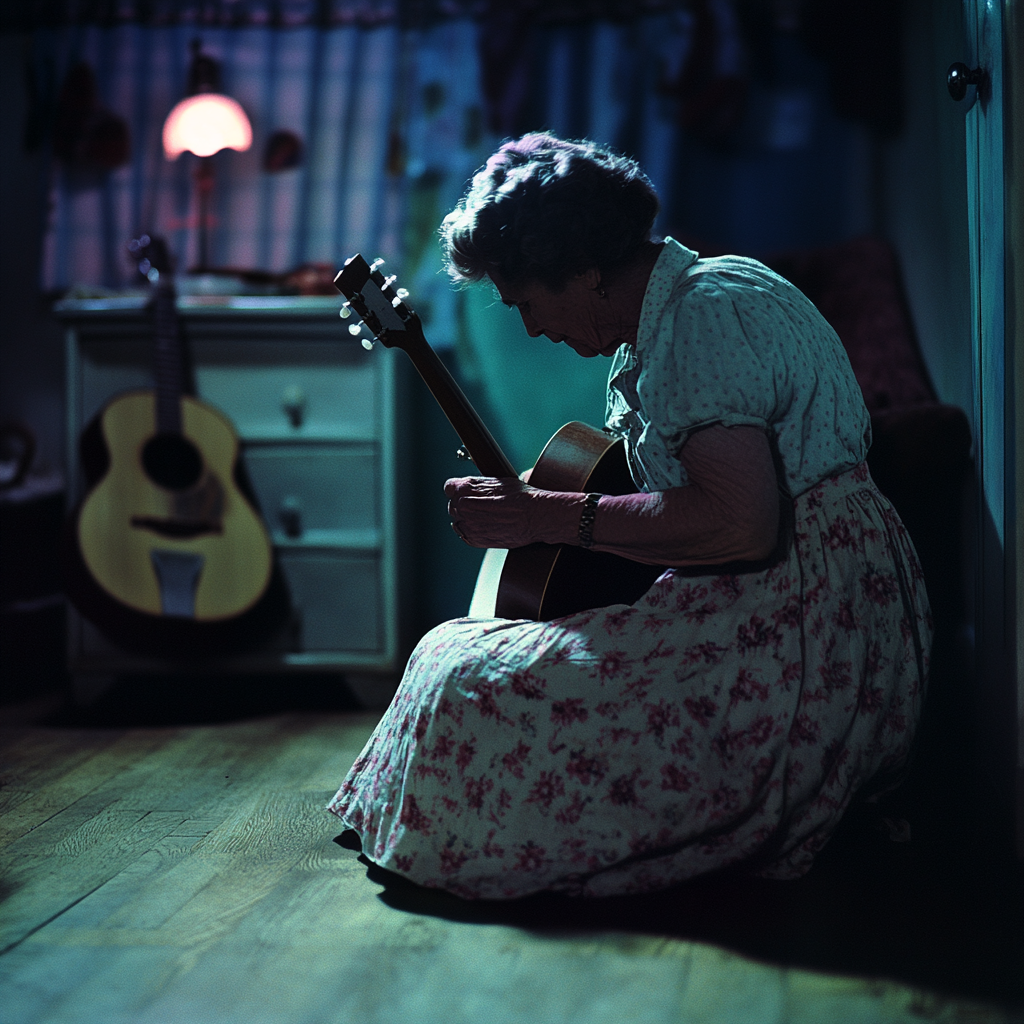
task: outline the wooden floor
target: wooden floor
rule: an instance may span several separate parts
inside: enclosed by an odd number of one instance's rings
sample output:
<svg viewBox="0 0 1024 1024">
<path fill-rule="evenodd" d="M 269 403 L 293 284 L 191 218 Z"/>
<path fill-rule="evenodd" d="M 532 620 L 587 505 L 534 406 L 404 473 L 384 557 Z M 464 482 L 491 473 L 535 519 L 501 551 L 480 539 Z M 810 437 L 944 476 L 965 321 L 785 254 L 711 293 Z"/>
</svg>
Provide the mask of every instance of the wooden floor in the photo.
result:
<svg viewBox="0 0 1024 1024">
<path fill-rule="evenodd" d="M 275 714 L 216 724 L 145 727 L 19 724 L 3 727 L 0 803 L 0 1022 L 81 1022 L 91 1024 L 330 1024 L 441 1024 L 683 1022 L 771 1022 L 1006 1021 L 1020 1020 L 1000 968 L 982 965 L 976 983 L 947 978 L 941 963 L 931 985 L 915 980 L 913 962 L 885 950 L 907 940 L 889 921 L 865 939 L 863 923 L 839 918 L 864 899 L 854 891 L 847 906 L 819 890 L 801 903 L 782 882 L 753 888 L 730 882 L 643 900 L 579 902 L 546 896 L 509 904 L 470 904 L 411 886 L 380 872 L 334 841 L 341 827 L 323 808 L 373 728 L 373 714 L 308 712 Z M 986 993 L 985 970 L 999 975 Z"/>
</svg>

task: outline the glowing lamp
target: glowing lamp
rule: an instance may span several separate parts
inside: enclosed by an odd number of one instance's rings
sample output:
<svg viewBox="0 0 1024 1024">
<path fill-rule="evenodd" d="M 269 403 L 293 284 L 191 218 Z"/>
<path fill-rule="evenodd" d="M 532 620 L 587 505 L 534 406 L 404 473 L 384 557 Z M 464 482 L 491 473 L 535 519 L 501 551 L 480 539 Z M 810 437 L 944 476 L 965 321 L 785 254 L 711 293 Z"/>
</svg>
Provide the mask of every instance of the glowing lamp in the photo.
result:
<svg viewBox="0 0 1024 1024">
<path fill-rule="evenodd" d="M 174 160 L 187 150 L 202 158 L 208 157 L 225 148 L 244 151 L 252 145 L 252 130 L 247 116 L 237 101 L 217 93 L 207 92 L 186 98 L 174 106 L 163 127 L 163 146 L 166 159 Z"/>
<path fill-rule="evenodd" d="M 198 264 L 192 271 L 208 271 L 208 229 L 210 201 L 214 183 L 213 155 L 226 147 L 243 152 L 252 145 L 252 128 L 246 115 L 239 103 L 220 92 L 220 65 L 213 57 L 202 52 L 200 40 L 196 39 L 191 44 L 192 58 L 188 74 L 187 97 L 175 105 L 164 123 L 162 137 L 164 153 L 168 160 L 175 160 L 184 152 L 189 151 L 200 158 L 194 172 L 198 204 Z"/>
</svg>

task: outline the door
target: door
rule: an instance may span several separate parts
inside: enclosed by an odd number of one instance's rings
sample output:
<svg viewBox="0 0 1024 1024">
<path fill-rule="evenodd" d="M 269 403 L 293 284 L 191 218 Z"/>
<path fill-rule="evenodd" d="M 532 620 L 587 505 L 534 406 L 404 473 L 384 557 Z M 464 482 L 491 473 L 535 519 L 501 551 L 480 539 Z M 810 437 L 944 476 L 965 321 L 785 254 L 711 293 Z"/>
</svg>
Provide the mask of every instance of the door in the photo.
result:
<svg viewBox="0 0 1024 1024">
<path fill-rule="evenodd" d="M 1022 536 L 1018 513 L 1020 484 L 1017 409 L 1021 408 L 1020 316 L 1018 308 L 1022 290 L 1016 283 L 1024 264 L 1020 250 L 1019 199 L 1019 141 L 1011 128 L 1020 115 L 1020 83 L 1014 80 L 1020 54 L 1020 14 L 1015 12 L 1013 0 L 963 0 L 966 52 L 961 60 L 981 74 L 965 99 L 968 218 L 971 285 L 975 463 L 978 480 L 976 597 L 975 602 L 975 685 L 978 761 L 983 773 L 982 791 L 993 791 L 1001 812 L 1013 808 L 1018 856 L 1024 855 L 1024 674 L 1020 671 L 1022 623 L 1019 573 Z"/>
</svg>

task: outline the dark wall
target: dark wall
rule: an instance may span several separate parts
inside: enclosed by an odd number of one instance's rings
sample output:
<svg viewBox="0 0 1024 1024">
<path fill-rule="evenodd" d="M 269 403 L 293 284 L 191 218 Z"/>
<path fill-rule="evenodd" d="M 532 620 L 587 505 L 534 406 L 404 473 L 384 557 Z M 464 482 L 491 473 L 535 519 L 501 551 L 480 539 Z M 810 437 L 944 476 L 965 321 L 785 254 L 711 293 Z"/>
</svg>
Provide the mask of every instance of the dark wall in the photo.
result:
<svg viewBox="0 0 1024 1024">
<path fill-rule="evenodd" d="M 42 149 L 27 153 L 24 143 L 28 102 L 25 73 L 28 39 L 18 34 L 0 34 L 0 195 L 0 422 L 15 419 L 25 422 L 36 435 L 38 444 L 36 468 L 44 472 L 63 467 L 63 360 L 60 333 L 47 315 L 41 311 L 38 295 L 38 276 L 47 191 L 46 164 Z"/>
</svg>

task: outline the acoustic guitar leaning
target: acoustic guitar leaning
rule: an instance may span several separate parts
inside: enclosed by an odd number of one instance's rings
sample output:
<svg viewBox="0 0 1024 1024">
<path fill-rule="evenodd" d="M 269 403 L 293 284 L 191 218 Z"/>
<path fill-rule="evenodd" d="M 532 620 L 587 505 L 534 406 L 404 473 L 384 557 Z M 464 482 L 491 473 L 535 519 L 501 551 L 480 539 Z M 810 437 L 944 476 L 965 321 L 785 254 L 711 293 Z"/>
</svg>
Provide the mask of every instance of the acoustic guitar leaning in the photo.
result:
<svg viewBox="0 0 1024 1024">
<path fill-rule="evenodd" d="M 81 442 L 82 462 L 88 491 L 69 523 L 65 555 L 70 596 L 81 612 L 120 645 L 150 653 L 183 656 L 215 652 L 256 631 L 270 613 L 267 597 L 274 569 L 270 542 L 266 529 L 245 491 L 239 465 L 239 443 L 231 423 L 219 411 L 184 393 L 181 339 L 167 262 L 158 259 L 159 247 L 146 238 L 134 244 L 136 254 L 149 253 L 142 265 L 158 281 L 152 302 L 156 343 L 156 390 L 130 392 L 111 399 L 84 431 Z"/>
<path fill-rule="evenodd" d="M 509 550 L 493 575 L 496 579 L 493 596 L 474 595 L 474 610 L 492 607 L 496 616 L 546 621 L 590 608 L 637 601 L 665 569 L 574 546 L 535 544 Z M 384 346 L 403 348 L 456 431 L 481 474 L 497 477 L 516 476 L 516 471 L 435 352 L 426 341 L 419 318 L 405 303 L 405 290 L 395 290 L 393 277 L 385 279 L 377 262 L 369 266 L 360 254 L 350 257 L 334 282 L 373 334 Z M 548 490 L 625 494 L 636 490 L 628 469 L 622 440 L 583 423 L 571 422 L 562 427 L 548 442 L 531 472 L 530 484 Z"/>
</svg>

